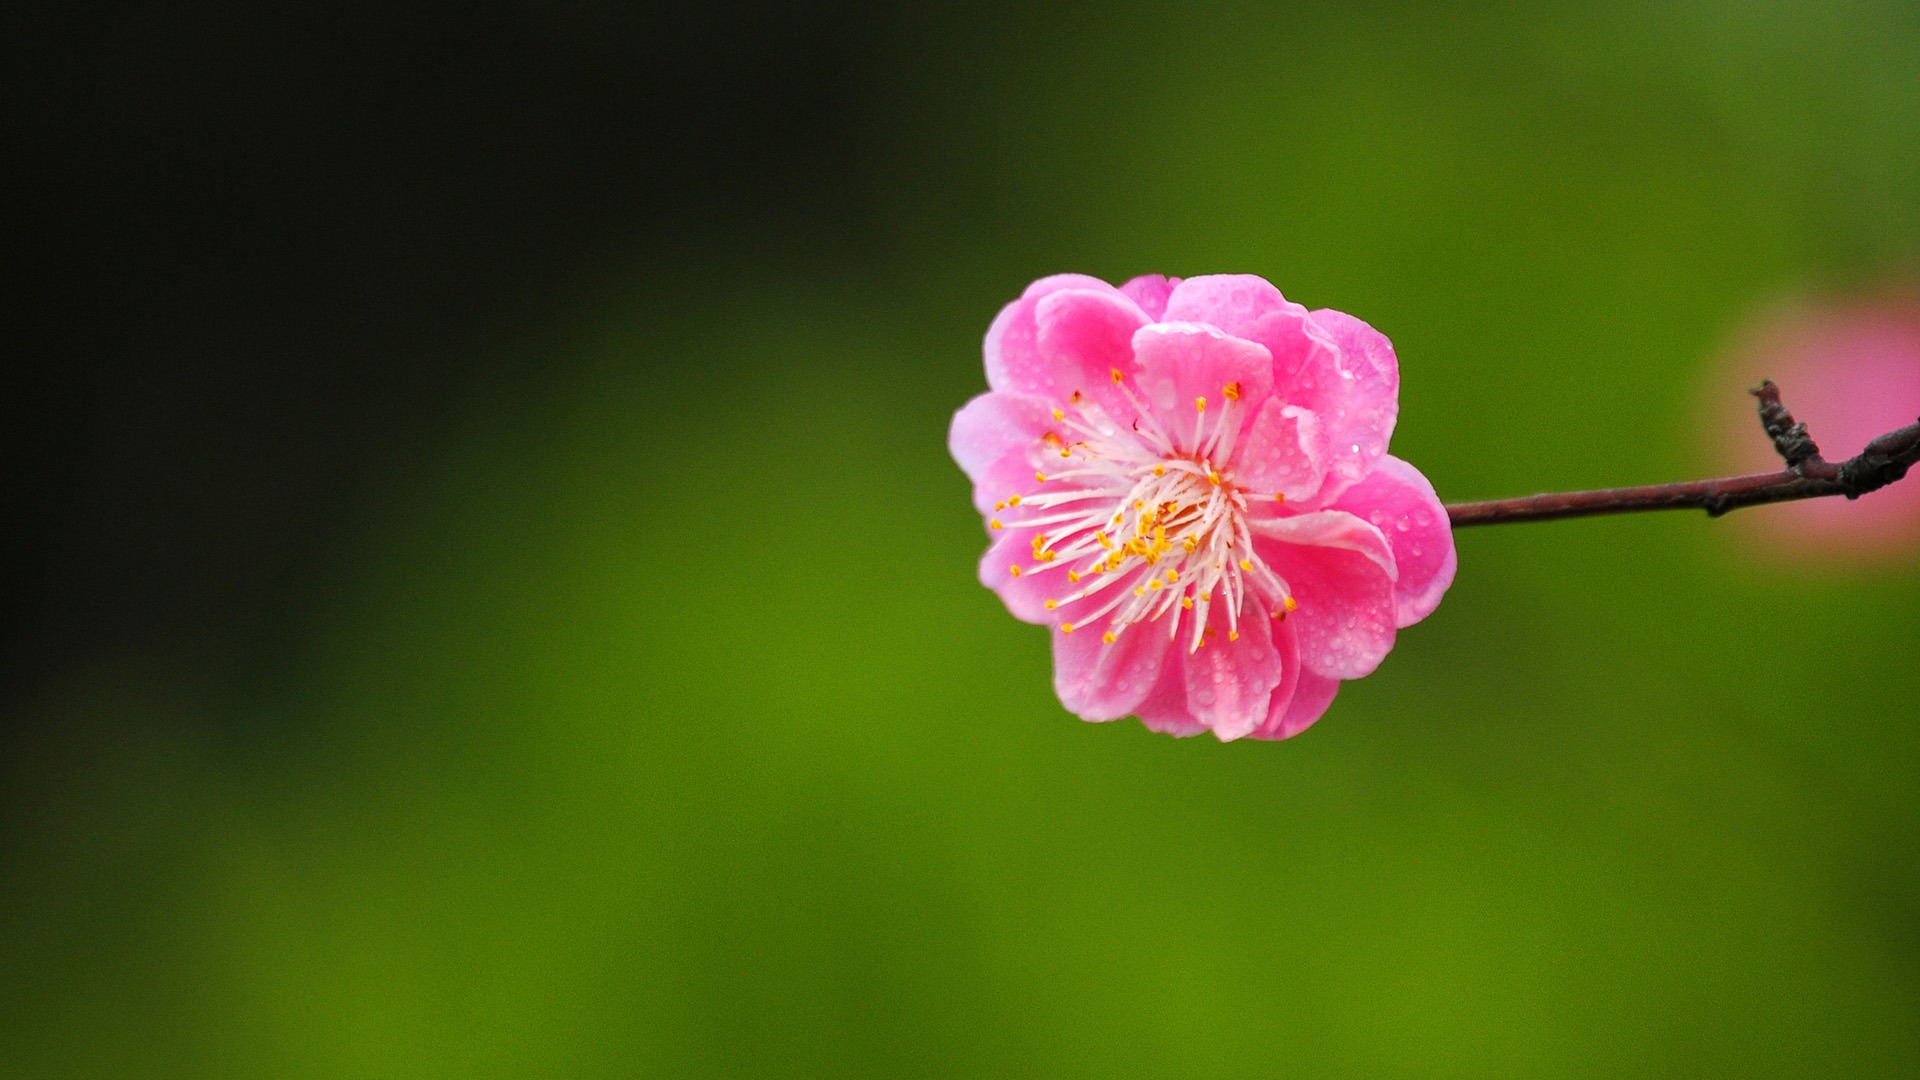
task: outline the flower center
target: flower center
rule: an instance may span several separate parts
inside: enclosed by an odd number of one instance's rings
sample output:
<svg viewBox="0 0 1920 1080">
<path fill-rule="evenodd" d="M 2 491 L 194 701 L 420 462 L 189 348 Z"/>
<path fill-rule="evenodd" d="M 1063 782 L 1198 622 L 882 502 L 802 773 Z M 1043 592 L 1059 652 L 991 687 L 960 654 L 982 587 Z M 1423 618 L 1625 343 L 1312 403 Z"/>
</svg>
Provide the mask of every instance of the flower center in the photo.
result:
<svg viewBox="0 0 1920 1080">
<path fill-rule="evenodd" d="M 1177 639 L 1185 622 L 1189 652 L 1205 646 L 1218 632 L 1210 626 L 1209 612 L 1221 607 L 1230 641 L 1239 638 L 1239 622 L 1252 604 L 1279 620 L 1296 607 L 1290 587 L 1254 550 L 1247 521 L 1253 500 L 1281 501 L 1280 495 L 1254 493 L 1235 483 L 1230 469 L 1234 444 L 1244 418 L 1236 383 L 1223 388 L 1224 404 L 1209 417 L 1206 398 L 1195 399 L 1193 423 L 1164 425 L 1138 401 L 1116 371 L 1114 381 L 1141 419 L 1122 426 L 1080 392 L 1052 412 L 1058 426 L 1042 440 L 1064 460 L 1057 471 L 1035 473 L 1036 491 L 1012 495 L 997 506 L 1010 520 L 993 519 L 992 527 L 1033 528 L 1031 565 L 1011 564 L 1010 574 L 1052 575 L 1046 609 L 1060 612 L 1062 633 L 1106 623 L 1102 639 L 1111 645 L 1127 628 L 1164 620 L 1169 639 Z"/>
</svg>

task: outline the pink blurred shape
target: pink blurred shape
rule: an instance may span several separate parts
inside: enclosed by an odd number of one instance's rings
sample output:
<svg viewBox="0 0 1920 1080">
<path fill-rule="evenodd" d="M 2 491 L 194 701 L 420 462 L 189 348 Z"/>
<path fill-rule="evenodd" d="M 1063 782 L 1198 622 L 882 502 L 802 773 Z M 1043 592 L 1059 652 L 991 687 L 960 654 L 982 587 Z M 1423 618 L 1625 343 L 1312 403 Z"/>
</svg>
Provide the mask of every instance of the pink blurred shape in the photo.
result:
<svg viewBox="0 0 1920 1080">
<path fill-rule="evenodd" d="M 1785 404 L 1808 428 L 1826 460 L 1837 462 L 1853 456 L 1875 437 L 1920 420 L 1920 290 L 1903 287 L 1863 297 L 1824 300 L 1802 299 L 1776 304 L 1757 317 L 1727 353 L 1709 390 L 1714 402 L 1716 455 L 1730 472 L 1763 472 L 1783 467 L 1757 422 L 1752 399 L 1742 391 L 1769 377 L 1779 384 Z M 1758 553 L 1777 558 L 1816 556 L 1855 564 L 1892 561 L 1920 550 L 1920 477 L 1911 477 L 1857 499 L 1827 498 L 1742 510 L 1733 517 Z"/>
</svg>

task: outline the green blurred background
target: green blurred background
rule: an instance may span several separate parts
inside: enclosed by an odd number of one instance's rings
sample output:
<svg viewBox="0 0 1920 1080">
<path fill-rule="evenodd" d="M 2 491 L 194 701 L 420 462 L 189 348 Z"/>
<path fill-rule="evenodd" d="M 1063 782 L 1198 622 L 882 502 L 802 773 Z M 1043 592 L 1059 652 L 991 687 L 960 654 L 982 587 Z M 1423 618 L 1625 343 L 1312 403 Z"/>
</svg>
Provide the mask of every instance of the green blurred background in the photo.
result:
<svg viewBox="0 0 1920 1080">
<path fill-rule="evenodd" d="M 1894 1076 L 1920 1073 L 1920 575 L 1912 565 L 1842 572 L 1753 563 L 1722 525 L 1688 514 L 1463 532 L 1458 579 L 1443 607 L 1299 740 L 1227 746 L 1075 721 L 1053 699 L 1045 633 L 1013 621 L 973 577 L 984 538 L 944 442 L 951 411 L 983 387 L 978 340 L 998 307 L 1043 273 L 1259 272 L 1300 302 L 1358 313 L 1394 338 L 1405 382 L 1396 445 L 1452 500 L 1699 474 L 1703 381 L 1715 351 L 1769 295 L 1865 287 L 1910 272 L 1920 248 L 1920 15 L 1904 4 L 1486 5 L 1455 9 L 1001 3 L 938 11 L 839 2 L 765 11 L 723 0 L 693 8 L 535 5 L 14 10 L 3 39 L 22 367 L 4 387 L 8 536 L 0 813 L 0 1075 L 27 1077 L 1227 1076 Z"/>
</svg>

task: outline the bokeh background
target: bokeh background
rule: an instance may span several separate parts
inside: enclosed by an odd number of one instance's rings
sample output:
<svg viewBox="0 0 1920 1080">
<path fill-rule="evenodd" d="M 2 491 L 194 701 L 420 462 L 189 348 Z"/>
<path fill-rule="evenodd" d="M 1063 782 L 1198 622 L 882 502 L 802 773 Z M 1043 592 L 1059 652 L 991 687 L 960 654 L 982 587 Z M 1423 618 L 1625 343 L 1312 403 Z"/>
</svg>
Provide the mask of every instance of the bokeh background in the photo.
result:
<svg viewBox="0 0 1920 1080">
<path fill-rule="evenodd" d="M 1920 1073 L 1920 584 L 1913 558 L 1865 566 L 1762 562 L 1700 515 L 1607 519 L 1465 532 L 1449 600 L 1299 740 L 1227 746 L 1072 720 L 1052 698 L 1045 632 L 1013 622 L 972 576 L 984 538 L 943 442 L 951 411 L 983 386 L 978 340 L 998 307 L 1043 273 L 1260 272 L 1300 302 L 1357 312 L 1395 339 L 1405 379 L 1396 445 L 1452 500 L 1700 475 L 1712 362 L 1771 297 L 1866 290 L 1911 274 L 1920 245 L 1920 14 L 1895 2 L 1395 6 L 986 2 L 944 10 L 853 1 L 788 6 L 489 2 L 465 5 L 25 5 L 0 16 L 11 363 L 1 385 L 0 1074 L 23 1077 L 1376 1076 L 1893 1076 Z"/>
</svg>

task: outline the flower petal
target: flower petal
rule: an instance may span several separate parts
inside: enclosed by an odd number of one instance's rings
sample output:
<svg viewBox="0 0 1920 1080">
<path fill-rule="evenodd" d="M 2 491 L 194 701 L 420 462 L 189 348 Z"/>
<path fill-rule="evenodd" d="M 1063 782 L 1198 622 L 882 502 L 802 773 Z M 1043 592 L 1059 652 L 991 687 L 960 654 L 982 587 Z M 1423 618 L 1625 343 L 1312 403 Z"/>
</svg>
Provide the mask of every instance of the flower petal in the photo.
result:
<svg viewBox="0 0 1920 1080">
<path fill-rule="evenodd" d="M 1251 523 L 1257 552 L 1291 587 L 1299 608 L 1289 621 L 1297 622 L 1302 662 L 1307 670 L 1338 678 L 1358 678 L 1370 673 L 1393 647 L 1396 628 L 1394 590 L 1396 570 L 1390 546 L 1380 530 L 1353 515 L 1336 511 L 1320 511 Z"/>
<path fill-rule="evenodd" d="M 1049 405 L 1041 398 L 1009 392 L 991 392 L 974 397 L 956 413 L 950 427 L 949 450 L 968 478 L 978 484 L 989 468 L 1015 450 L 1028 446 L 1043 435 L 1052 423 Z"/>
<path fill-rule="evenodd" d="M 1276 740 L 1289 738 L 1302 732 L 1323 715 L 1334 699 L 1341 683 L 1339 679 L 1303 671 L 1289 700 L 1283 703 L 1277 690 L 1274 699 L 1275 704 L 1266 723 L 1253 733 L 1254 738 Z"/>
<path fill-rule="evenodd" d="M 1185 670 L 1186 651 L 1171 642 L 1158 679 L 1146 698 L 1136 707 L 1135 713 L 1149 730 L 1178 737 L 1188 737 L 1208 731 L 1207 725 L 1193 715 L 1187 705 Z"/>
<path fill-rule="evenodd" d="M 1049 398 L 1053 397 L 1053 387 L 1038 348 L 1035 309 L 1045 296 L 1063 289 L 1086 289 L 1118 292 L 1112 286 L 1097 278 L 1078 274 L 1059 274 L 1032 282 L 1019 298 L 1004 307 L 994 320 L 985 337 L 983 350 L 988 384 L 992 390 L 1019 392 Z"/>
<path fill-rule="evenodd" d="M 1102 640 L 1102 624 L 1094 624 L 1067 635 L 1056 631 L 1052 636 L 1055 667 L 1055 689 L 1063 705 L 1072 713 L 1088 721 L 1107 721 L 1133 714 L 1156 684 L 1171 647 L 1166 635 L 1152 632 L 1150 627 L 1136 627 L 1121 633 L 1111 645 Z"/>
<path fill-rule="evenodd" d="M 1150 321 L 1144 312 L 1130 299 L 1114 290 L 1066 289 L 1041 298 L 1035 313 L 1038 330 L 1038 349 L 1054 386 L 1056 399 L 1065 398 L 1078 391 L 1095 400 L 1117 424 L 1132 421 L 1135 411 L 1115 386 L 1114 371 L 1129 379 L 1138 373 L 1133 344 L 1134 333 Z"/>
<path fill-rule="evenodd" d="M 1386 450 L 1397 418 L 1398 366 L 1390 342 L 1366 323 L 1340 312 L 1324 309 L 1307 314 L 1289 310 L 1264 315 L 1251 334 L 1274 354 L 1275 393 L 1281 400 L 1311 410 L 1319 419 L 1326 447 L 1327 481 L 1311 503 L 1315 507 L 1329 505 L 1342 491 L 1363 479 Z"/>
<path fill-rule="evenodd" d="M 1215 430 L 1219 423 L 1196 409 L 1196 401 L 1204 400 L 1215 416 L 1249 417 L 1271 393 L 1271 360 L 1268 351 L 1259 344 L 1228 335 L 1208 325 L 1188 322 L 1163 322 L 1143 327 L 1133 336 L 1132 347 L 1140 366 L 1139 384 L 1148 404 L 1174 441 L 1194 450 L 1203 433 Z M 1232 385 L 1239 400 L 1229 401 L 1225 392 Z"/>
<path fill-rule="evenodd" d="M 1234 336 L 1249 338 L 1261 319 L 1272 312 L 1292 310 L 1304 315 L 1305 309 L 1286 300 L 1277 288 L 1263 278 L 1253 275 L 1206 275 L 1181 280 L 1168 297 L 1162 320 L 1206 323 Z"/>
<path fill-rule="evenodd" d="M 1370 521 L 1384 534 L 1392 549 L 1397 572 L 1395 589 L 1396 625 L 1403 628 L 1423 619 L 1435 609 L 1455 576 L 1457 556 L 1448 514 L 1428 481 L 1415 467 L 1391 455 L 1382 456 L 1368 477 L 1342 494 L 1334 507 Z"/>
<path fill-rule="evenodd" d="M 1129 280 L 1119 287 L 1121 291 L 1134 300 L 1151 319 L 1158 321 L 1164 316 L 1170 293 L 1182 280 L 1178 278 L 1171 278 L 1160 275 L 1143 275 Z"/>
<path fill-rule="evenodd" d="M 1240 487 L 1263 494 L 1279 493 L 1296 502 L 1312 498 L 1320 489 L 1327 473 L 1325 438 L 1318 416 L 1277 396 L 1269 398 L 1261 407 L 1250 428 L 1241 437 L 1230 466 Z"/>
<path fill-rule="evenodd" d="M 1183 657 L 1188 711 L 1223 741 L 1232 741 L 1252 733 L 1267 717 L 1273 693 L 1281 685 L 1285 673 L 1281 657 L 1272 640 L 1271 621 L 1264 612 L 1250 609 L 1251 617 L 1239 619 L 1237 640 L 1230 634 L 1223 604 L 1214 606 L 1207 619 L 1216 636 L 1197 650 Z"/>
</svg>

